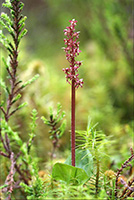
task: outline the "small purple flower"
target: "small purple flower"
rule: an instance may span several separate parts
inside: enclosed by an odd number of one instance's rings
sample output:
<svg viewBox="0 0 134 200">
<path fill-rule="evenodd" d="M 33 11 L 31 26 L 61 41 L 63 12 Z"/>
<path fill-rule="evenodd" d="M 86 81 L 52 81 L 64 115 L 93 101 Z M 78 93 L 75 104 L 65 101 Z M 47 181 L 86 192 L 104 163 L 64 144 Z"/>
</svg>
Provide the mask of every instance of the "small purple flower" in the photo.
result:
<svg viewBox="0 0 134 200">
<path fill-rule="evenodd" d="M 78 69 L 81 65 L 83 63 L 80 61 L 76 61 L 75 59 L 79 54 L 81 51 L 79 49 L 79 41 L 77 41 L 79 37 L 79 33 L 81 32 L 75 32 L 75 28 L 77 21 L 74 19 L 73 19 L 68 22 L 70 22 L 70 26 L 66 27 L 66 29 L 64 29 L 64 34 L 67 38 L 64 39 L 64 40 L 66 47 L 63 48 L 66 53 L 66 58 L 69 62 L 70 64 L 70 68 L 67 68 L 63 69 L 64 73 L 66 74 L 66 78 L 67 82 L 71 85 L 71 81 L 74 80 L 74 82 L 75 88 L 82 87 L 83 85 L 83 79 L 79 79 L 78 76 L 80 75 L 75 73 L 78 72 Z"/>
</svg>

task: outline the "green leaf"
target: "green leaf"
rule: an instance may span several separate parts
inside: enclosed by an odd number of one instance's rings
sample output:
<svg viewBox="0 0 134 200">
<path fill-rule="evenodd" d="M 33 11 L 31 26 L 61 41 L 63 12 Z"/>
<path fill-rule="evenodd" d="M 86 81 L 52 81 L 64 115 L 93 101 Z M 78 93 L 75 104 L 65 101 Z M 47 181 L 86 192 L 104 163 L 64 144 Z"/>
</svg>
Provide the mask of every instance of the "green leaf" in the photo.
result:
<svg viewBox="0 0 134 200">
<path fill-rule="evenodd" d="M 7 25 L 12 26 L 13 23 L 12 22 L 10 18 L 6 13 L 2 12 L 1 14 L 1 18 L 5 20 L 7 24 Z"/>
<path fill-rule="evenodd" d="M 24 188 L 25 192 L 30 193 L 34 192 L 33 191 L 33 189 L 29 186 L 22 182 L 21 181 L 20 186 L 22 186 Z"/>
<path fill-rule="evenodd" d="M 23 88 L 24 88 L 28 85 L 34 82 L 39 76 L 39 74 L 36 74 L 33 78 L 29 80 L 20 87 Z"/>
<path fill-rule="evenodd" d="M 19 6 L 20 10 L 22 10 L 24 6 L 24 3 L 21 2 Z"/>
<path fill-rule="evenodd" d="M 9 68 L 9 62 L 6 62 L 5 58 L 3 57 L 2 56 L 2 60 L 6 68 Z"/>
<path fill-rule="evenodd" d="M 32 113 L 31 120 L 32 118 L 35 122 L 38 118 L 37 115 L 38 113 L 36 109 L 33 109 L 31 115 Z"/>
<path fill-rule="evenodd" d="M 8 26 L 9 22 L 6 21 L 6 23 L 2 20 L 0 18 L 0 24 L 3 28 L 7 29 L 10 34 L 13 34 L 13 29 L 9 24 Z"/>
<path fill-rule="evenodd" d="M 7 39 L 6 35 L 5 37 L 2 31 L 3 30 L 0 30 L 0 43 L 2 43 L 4 47 L 5 46 L 7 48 L 8 48 L 8 44 L 11 42 Z"/>
<path fill-rule="evenodd" d="M 22 108 L 26 106 L 27 106 L 27 104 L 29 103 L 25 102 L 23 103 L 17 107 L 17 110 Z"/>
<path fill-rule="evenodd" d="M 56 137 L 61 138 L 65 130 L 66 126 L 66 120 L 64 120 L 58 130 L 60 131 L 60 134 Z"/>
<path fill-rule="evenodd" d="M 83 169 L 76 167 L 61 163 L 57 163 L 53 166 L 52 175 L 53 179 L 58 180 L 60 180 L 66 182 L 68 184 L 79 185 L 83 184 L 88 181 L 89 178 L 87 174 Z"/>
<path fill-rule="evenodd" d="M 21 33 L 18 38 L 18 44 L 22 38 L 26 35 L 27 31 L 25 28 Z"/>
<path fill-rule="evenodd" d="M 0 108 L 1 107 L 4 105 L 4 101 L 2 100 L 0 104 Z"/>
<path fill-rule="evenodd" d="M 30 124 L 31 131 L 30 135 L 29 133 L 30 137 L 34 137 L 35 136 L 34 132 L 35 134 L 35 129 L 37 125 L 36 122 L 37 118 L 38 119 L 37 115 L 38 113 L 36 109 L 33 109 L 31 114 L 32 116 L 31 115 L 32 122 Z"/>
<path fill-rule="evenodd" d="M 55 119 L 57 119 L 61 110 L 62 107 L 60 103 L 57 103 L 57 115 L 56 113 Z"/>
<path fill-rule="evenodd" d="M 20 149 L 24 154 L 25 156 L 27 153 L 27 144 L 25 143 L 23 143 L 20 148 Z M 25 159 L 25 158 L 24 157 L 24 159 Z"/>
<path fill-rule="evenodd" d="M 64 110 L 61 114 L 62 115 L 58 118 L 56 117 L 55 119 L 57 124 L 58 123 L 65 117 L 65 112 Z M 57 120 L 56 121 L 56 119 L 57 119 Z"/>
<path fill-rule="evenodd" d="M 20 26 L 19 30 L 19 34 L 20 33 L 25 25 L 25 23 L 24 23 Z"/>
<path fill-rule="evenodd" d="M 12 9 L 12 6 L 10 0 L 6 0 L 4 1 L 7 2 L 2 4 L 3 7 L 8 7 L 6 8 Z"/>
<path fill-rule="evenodd" d="M 0 81 L 0 85 L 5 91 L 6 92 L 7 92 L 5 83 L 1 78 Z"/>
<path fill-rule="evenodd" d="M 21 98 L 21 94 L 18 94 L 14 99 L 12 102 L 12 105 L 14 103 Z"/>
<path fill-rule="evenodd" d="M 51 105 L 49 108 L 50 116 L 50 118 L 53 119 L 53 109 Z"/>
<path fill-rule="evenodd" d="M 8 185 L 6 184 L 1 186 L 0 185 L 0 189 L 2 189 L 6 187 L 8 187 Z"/>
<path fill-rule="evenodd" d="M 0 80 L 0 87 L 3 88 L 4 91 L 9 94 L 9 90 L 5 83 L 1 78 Z"/>
<path fill-rule="evenodd" d="M 85 170 L 86 173 L 88 177 L 92 177 L 91 176 L 93 173 L 93 158 L 89 150 L 83 150 L 85 149 L 81 150 L 77 149 L 75 151 L 75 166 L 84 170 Z M 71 165 L 71 155 L 70 155 L 65 162 L 65 164 Z"/>
<path fill-rule="evenodd" d="M 19 138 L 19 134 L 16 132 L 14 132 L 5 120 L 1 120 L 1 125 L 0 123 L 2 130 L 2 135 L 6 135 L 4 134 L 7 133 L 9 135 L 10 139 L 14 140 L 20 147 L 23 143 L 20 137 Z"/>
<path fill-rule="evenodd" d="M 41 118 L 43 120 L 44 124 L 50 125 L 49 119 L 48 121 L 43 115 Z"/>
<path fill-rule="evenodd" d="M 21 17 L 23 18 L 19 21 L 18 25 L 19 23 L 19 25 L 24 23 L 27 18 L 25 15 L 24 17 Z"/>
</svg>

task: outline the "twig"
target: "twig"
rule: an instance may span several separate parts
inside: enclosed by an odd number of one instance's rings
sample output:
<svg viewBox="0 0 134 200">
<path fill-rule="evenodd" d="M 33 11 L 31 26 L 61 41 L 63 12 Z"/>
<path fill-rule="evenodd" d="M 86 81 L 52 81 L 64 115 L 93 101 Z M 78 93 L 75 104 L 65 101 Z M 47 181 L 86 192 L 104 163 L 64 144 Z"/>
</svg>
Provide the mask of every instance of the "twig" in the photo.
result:
<svg viewBox="0 0 134 200">
<path fill-rule="evenodd" d="M 8 149 L 9 155 L 11 152 L 10 141 L 8 137 L 7 133 L 5 133 L 5 141 Z"/>
<path fill-rule="evenodd" d="M 15 163 L 15 168 L 18 173 L 19 173 L 21 180 L 23 180 L 25 184 L 27 184 L 28 186 L 29 182 L 28 184 L 28 179 L 25 178 L 25 176 L 20 169 L 20 167 L 16 164 Z"/>
<path fill-rule="evenodd" d="M 118 188 L 117 190 L 118 186 L 118 179 L 120 175 L 124 168 L 128 167 L 130 165 L 128 163 L 132 161 L 134 158 L 133 150 L 131 147 L 130 151 L 131 149 L 131 154 L 132 154 L 128 159 L 128 160 L 123 163 L 121 168 L 116 170 L 118 170 L 118 171 L 116 175 L 115 189 L 115 199 L 117 200 L 118 196 L 117 198 Z"/>
<path fill-rule="evenodd" d="M 13 178 L 15 171 L 15 164 L 14 157 L 14 153 L 12 152 L 10 157 L 11 165 L 10 171 L 6 179 L 5 184 L 6 185 L 8 185 L 6 187 L 2 189 L 2 192 L 5 192 L 3 193 L 8 192 L 9 194 L 9 200 L 11 197 L 11 193 L 13 192 L 14 184 L 14 178 Z"/>
<path fill-rule="evenodd" d="M 132 177 L 132 180 L 128 182 L 128 186 L 128 187 L 125 188 L 122 193 L 122 195 L 118 198 L 122 198 L 126 193 L 128 189 L 128 188 L 129 187 L 133 184 L 134 180 L 134 177 Z"/>
<path fill-rule="evenodd" d="M 3 146 L 7 153 L 8 152 L 9 153 L 7 145 L 6 145 L 1 133 L 1 132 L 2 131 L 0 127 L 0 137 L 1 141 L 3 144 Z"/>
<path fill-rule="evenodd" d="M 5 157 L 9 158 L 9 155 L 5 154 L 4 152 L 0 151 L 0 155 L 4 156 Z"/>
</svg>

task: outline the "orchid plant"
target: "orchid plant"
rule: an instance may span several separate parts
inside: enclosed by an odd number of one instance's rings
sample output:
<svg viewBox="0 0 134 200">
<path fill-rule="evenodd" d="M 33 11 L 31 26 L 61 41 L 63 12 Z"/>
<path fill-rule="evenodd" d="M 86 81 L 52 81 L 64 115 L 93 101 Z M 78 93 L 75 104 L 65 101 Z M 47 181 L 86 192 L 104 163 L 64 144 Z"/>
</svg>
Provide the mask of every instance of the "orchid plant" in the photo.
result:
<svg viewBox="0 0 134 200">
<path fill-rule="evenodd" d="M 74 19 L 73 19 L 68 22 L 70 22 L 70 26 L 66 27 L 66 29 L 64 29 L 64 34 L 67 38 L 64 39 L 64 40 L 66 47 L 63 48 L 66 54 L 66 58 L 70 64 L 68 68 L 63 68 L 64 73 L 65 72 L 67 81 L 71 86 L 71 144 L 72 162 L 72 166 L 75 166 L 75 95 L 76 89 L 83 86 L 83 79 L 79 79 L 78 69 L 82 64 L 82 62 L 80 61 L 76 61 L 76 57 L 78 56 L 81 51 L 79 49 L 79 44 L 80 42 L 78 40 L 80 31 L 76 32 L 75 33 L 75 28 L 77 21 Z"/>
</svg>

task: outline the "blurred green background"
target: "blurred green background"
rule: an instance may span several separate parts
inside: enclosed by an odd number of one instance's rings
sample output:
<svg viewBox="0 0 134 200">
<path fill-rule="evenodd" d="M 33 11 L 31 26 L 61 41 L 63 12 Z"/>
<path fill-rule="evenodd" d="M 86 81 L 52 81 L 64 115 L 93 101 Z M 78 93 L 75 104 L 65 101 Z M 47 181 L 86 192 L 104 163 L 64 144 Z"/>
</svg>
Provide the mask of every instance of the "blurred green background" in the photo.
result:
<svg viewBox="0 0 134 200">
<path fill-rule="evenodd" d="M 69 20 L 75 18 L 78 22 L 76 28 L 80 33 L 80 50 L 82 51 L 77 59 L 84 62 L 79 71 L 80 77 L 84 79 L 84 87 L 77 90 L 76 105 L 76 130 L 82 130 L 86 129 L 88 116 L 92 119 L 93 124 L 99 123 L 97 127 L 107 135 L 112 135 L 115 142 L 114 146 L 109 149 L 110 154 L 118 151 L 118 155 L 126 157 L 133 142 L 133 125 L 133 88 L 134 84 L 133 79 L 133 53 L 132 48 L 134 36 L 134 28 L 132 22 L 132 0 L 42 0 L 23 0 L 25 6 L 23 12 L 27 17 L 26 26 L 28 33 L 21 44 L 19 59 L 20 63 L 19 68 L 19 76 L 24 81 L 30 79 L 37 73 L 41 75 L 38 80 L 23 91 L 22 97 L 22 102 L 27 101 L 29 105 L 17 113 L 15 118 L 13 118 L 11 123 L 19 130 L 22 138 L 27 139 L 29 130 L 30 114 L 33 108 L 36 108 L 39 114 L 37 133 L 35 143 L 37 155 L 45 161 L 52 146 L 49 140 L 48 128 L 43 123 L 40 118 L 43 114 L 47 118 L 50 105 L 56 108 L 57 102 L 61 103 L 63 108 L 66 112 L 67 125 L 65 134 L 61 142 L 60 150 L 62 151 L 70 147 L 70 95 L 70 86 L 66 81 L 65 76 L 62 69 L 68 66 L 65 56 L 65 52 L 61 49 L 64 45 L 64 35 L 63 31 L 69 24 Z M 6 72 L 2 70 L 3 76 L 6 76 Z M 2 54 L 6 54 L 3 50 Z"/>
</svg>

